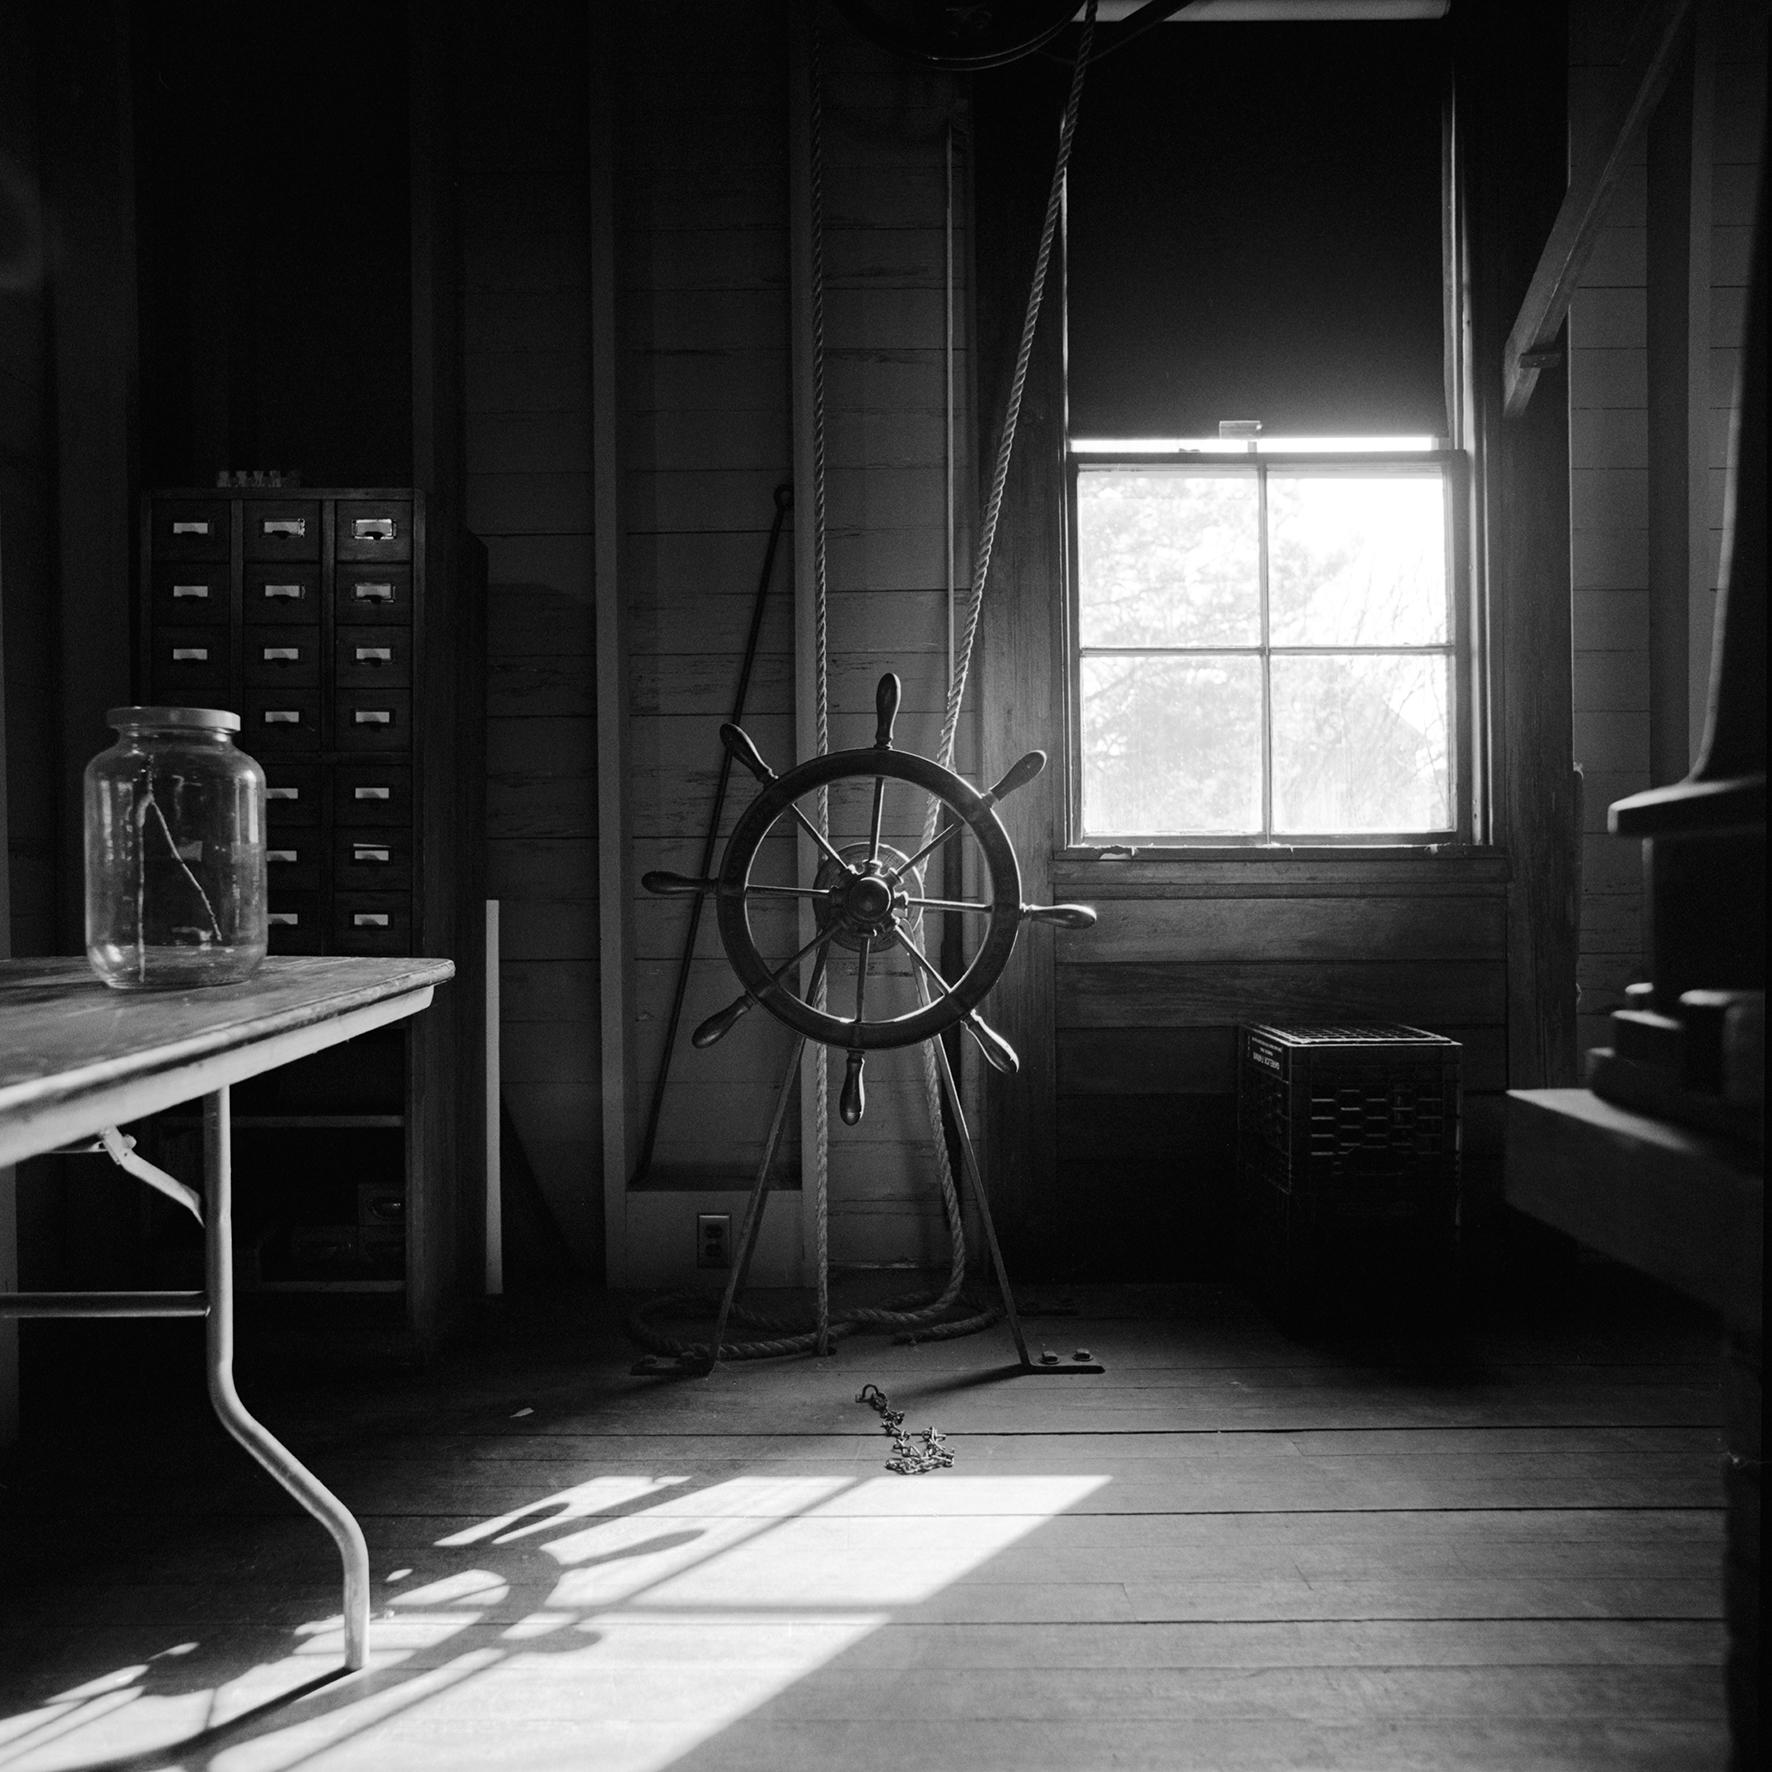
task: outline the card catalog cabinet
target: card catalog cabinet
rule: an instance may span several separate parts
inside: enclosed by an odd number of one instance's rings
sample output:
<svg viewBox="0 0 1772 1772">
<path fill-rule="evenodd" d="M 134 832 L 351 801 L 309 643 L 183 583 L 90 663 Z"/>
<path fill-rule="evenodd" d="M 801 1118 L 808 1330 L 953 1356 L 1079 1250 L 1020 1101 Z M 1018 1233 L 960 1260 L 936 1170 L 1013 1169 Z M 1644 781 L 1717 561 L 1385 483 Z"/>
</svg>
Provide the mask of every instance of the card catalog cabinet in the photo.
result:
<svg viewBox="0 0 1772 1772">
<path fill-rule="evenodd" d="M 437 522 L 422 493 L 408 489 L 155 491 L 143 501 L 139 700 L 226 708 L 241 715 L 240 745 L 266 769 L 269 915 L 272 955 L 447 956 L 459 971 L 422 1016 L 268 1077 L 234 1102 L 242 1201 L 241 1287 L 267 1292 L 400 1294 L 409 1326 L 427 1338 L 439 1330 L 474 1270 L 480 1176 L 463 1172 L 480 1151 L 483 911 L 484 551 L 473 537 Z"/>
</svg>

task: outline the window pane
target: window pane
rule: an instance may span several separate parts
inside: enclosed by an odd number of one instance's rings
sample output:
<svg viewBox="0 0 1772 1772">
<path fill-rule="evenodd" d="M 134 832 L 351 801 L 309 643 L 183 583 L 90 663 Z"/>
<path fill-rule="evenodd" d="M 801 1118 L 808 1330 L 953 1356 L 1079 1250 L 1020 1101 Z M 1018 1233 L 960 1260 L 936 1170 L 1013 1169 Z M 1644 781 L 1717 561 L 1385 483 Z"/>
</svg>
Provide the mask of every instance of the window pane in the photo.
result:
<svg viewBox="0 0 1772 1772">
<path fill-rule="evenodd" d="M 1435 645 L 1448 639 L 1443 478 L 1396 472 L 1382 475 L 1299 474 L 1275 470 L 1269 476 L 1271 641 L 1277 645 Z"/>
<path fill-rule="evenodd" d="M 1082 814 L 1085 833 L 1094 836 L 1144 836 L 1164 834 L 1247 834 L 1261 830 L 1260 662 L 1252 657 L 1096 657 L 1081 662 Z"/>
<path fill-rule="evenodd" d="M 1079 587 L 1082 645 L 1131 647 L 1255 645 L 1259 642 L 1258 496 L 1254 472 L 1207 474 L 1136 470 L 1080 472 L 1078 476 Z"/>
<path fill-rule="evenodd" d="M 1402 833 L 1450 829 L 1449 663 L 1445 655 L 1276 656 L 1272 661 L 1274 817 L 1275 833 Z"/>
</svg>

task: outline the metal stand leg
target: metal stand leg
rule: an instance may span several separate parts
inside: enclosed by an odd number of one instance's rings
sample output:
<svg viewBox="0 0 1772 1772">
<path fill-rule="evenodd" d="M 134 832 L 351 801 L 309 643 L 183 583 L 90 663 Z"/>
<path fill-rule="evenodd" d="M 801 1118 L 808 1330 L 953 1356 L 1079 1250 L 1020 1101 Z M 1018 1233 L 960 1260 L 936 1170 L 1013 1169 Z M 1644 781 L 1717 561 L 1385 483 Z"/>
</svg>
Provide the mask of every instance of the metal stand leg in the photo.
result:
<svg viewBox="0 0 1772 1772">
<path fill-rule="evenodd" d="M 1036 1363 L 1030 1355 L 996 1233 L 989 1200 L 977 1162 L 976 1154 L 944 1043 L 938 1034 L 932 1041 L 954 1119 L 965 1172 L 977 1200 L 999 1288 L 1023 1372 L 1044 1375 L 1102 1373 L 1106 1367 L 1092 1360 L 1076 1359 L 1064 1363 L 1050 1358 Z"/>
<path fill-rule="evenodd" d="M 346 1672 L 359 1670 L 367 1663 L 370 1574 L 367 1547 L 360 1527 L 346 1507 L 245 1409 L 236 1391 L 233 1376 L 234 1334 L 234 1293 L 231 1236 L 230 1096 L 226 1086 L 204 1098 L 203 1115 L 206 1189 L 205 1232 L 209 1308 L 207 1322 L 207 1374 L 209 1395 L 216 1413 L 233 1437 L 311 1514 L 325 1526 L 338 1547 L 343 1569 L 343 1615 Z"/>
<path fill-rule="evenodd" d="M 779 1147 L 792 1091 L 807 1041 L 803 1036 L 796 1041 L 784 1075 L 753 1191 L 749 1200 L 736 1254 L 723 1294 L 706 1369 L 709 1376 L 718 1364 L 732 1307 L 746 1277 L 760 1231 L 770 1176 Z"/>
</svg>

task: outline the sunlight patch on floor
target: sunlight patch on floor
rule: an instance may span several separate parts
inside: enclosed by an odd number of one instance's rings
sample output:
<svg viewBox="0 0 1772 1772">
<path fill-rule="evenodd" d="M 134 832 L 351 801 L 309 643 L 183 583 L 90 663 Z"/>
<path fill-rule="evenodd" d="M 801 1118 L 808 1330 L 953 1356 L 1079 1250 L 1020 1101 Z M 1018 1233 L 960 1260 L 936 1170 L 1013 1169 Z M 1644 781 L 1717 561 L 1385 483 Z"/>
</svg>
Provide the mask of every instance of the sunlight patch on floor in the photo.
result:
<svg viewBox="0 0 1772 1772">
<path fill-rule="evenodd" d="M 699 1489 L 684 1476 L 595 1478 L 441 1539 L 419 1567 L 379 1578 L 370 1671 L 293 1703 L 243 1737 L 208 1749 L 205 1772 L 380 1772 L 421 1761 L 428 1772 L 520 1763 L 527 1771 L 594 1765 L 602 1772 L 658 1772 L 836 1658 L 903 1608 L 928 1600 L 1108 1481 L 1103 1476 L 941 1476 L 936 1479 L 744 1476 Z M 133 1662 L 0 1724 L 0 1767 L 6 1772 L 56 1772 L 179 1739 L 298 1686 L 337 1660 L 342 1632 L 336 1616 L 299 1626 L 294 1651 L 208 1688 L 195 1679 L 157 1690 L 151 1662 Z"/>
</svg>

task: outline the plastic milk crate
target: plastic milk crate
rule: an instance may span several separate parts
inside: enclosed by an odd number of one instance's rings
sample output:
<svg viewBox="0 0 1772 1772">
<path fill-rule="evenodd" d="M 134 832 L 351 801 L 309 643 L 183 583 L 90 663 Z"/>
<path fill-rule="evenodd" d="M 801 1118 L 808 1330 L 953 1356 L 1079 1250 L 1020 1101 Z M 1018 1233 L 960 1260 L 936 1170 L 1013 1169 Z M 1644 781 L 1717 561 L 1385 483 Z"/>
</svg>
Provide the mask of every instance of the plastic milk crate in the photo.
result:
<svg viewBox="0 0 1772 1772">
<path fill-rule="evenodd" d="M 1239 1197 L 1245 1267 L 1263 1299 L 1283 1317 L 1322 1322 L 1449 1304 L 1456 1276 L 1459 1201 L 1461 1046 L 1445 1037 L 1401 1025 L 1249 1026 L 1239 1029 Z"/>
</svg>

